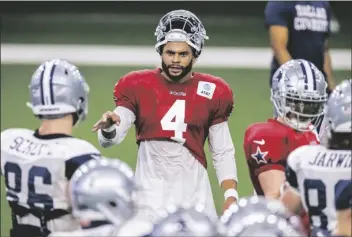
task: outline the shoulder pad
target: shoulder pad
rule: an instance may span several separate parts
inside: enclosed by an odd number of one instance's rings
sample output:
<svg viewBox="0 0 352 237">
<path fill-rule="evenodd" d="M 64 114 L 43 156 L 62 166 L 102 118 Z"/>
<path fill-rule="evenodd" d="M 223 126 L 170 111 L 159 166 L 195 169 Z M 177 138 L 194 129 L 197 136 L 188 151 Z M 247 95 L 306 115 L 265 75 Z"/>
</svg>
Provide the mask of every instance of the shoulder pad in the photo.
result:
<svg viewBox="0 0 352 237">
<path fill-rule="evenodd" d="M 140 85 L 139 82 L 144 81 L 145 81 L 146 77 L 152 76 L 154 74 L 155 76 L 156 70 L 151 70 L 147 69 L 145 70 L 131 71 L 120 78 L 116 83 L 114 87 L 114 92 L 115 94 L 115 90 L 120 87 L 124 87 L 132 85 Z"/>
<path fill-rule="evenodd" d="M 220 77 L 215 76 L 210 74 L 202 73 L 196 73 L 195 77 L 196 76 L 199 82 L 200 81 L 204 81 L 214 83 L 219 87 L 222 88 L 227 87 L 225 88 L 230 88 L 229 84 L 222 78 Z"/>
<path fill-rule="evenodd" d="M 23 135 L 21 136 L 33 135 L 34 133 L 34 131 L 29 129 L 23 128 L 10 128 L 3 130 L 1 133 L 1 141 L 2 143 L 4 139 L 8 139 L 8 137 L 12 136 L 16 136 Z"/>
<path fill-rule="evenodd" d="M 287 165 L 291 167 L 294 171 L 297 171 L 300 165 L 301 161 L 301 157 L 305 155 L 304 154 L 310 153 L 309 150 L 310 150 L 310 146 L 308 145 L 304 145 L 302 146 L 297 148 L 290 153 L 287 159 Z"/>
<path fill-rule="evenodd" d="M 68 149 L 68 153 L 69 157 L 71 157 L 80 156 L 80 155 L 89 153 L 96 154 L 100 154 L 100 152 L 97 148 L 87 141 L 81 139 L 75 138 L 65 138 L 67 139 L 65 143 L 65 144 L 71 148 Z"/>
<path fill-rule="evenodd" d="M 145 69 L 143 70 L 138 70 L 129 72 L 122 77 L 123 78 L 135 78 L 133 79 L 143 77 L 155 74 L 158 71 L 149 69 Z"/>
<path fill-rule="evenodd" d="M 296 172 L 298 168 L 300 163 L 301 163 L 300 156 L 305 149 L 305 146 L 302 146 L 297 148 L 290 153 L 287 158 L 287 164 L 290 168 Z"/>
<path fill-rule="evenodd" d="M 268 122 L 258 122 L 260 123 L 255 123 L 250 125 L 246 130 L 246 136 L 249 138 L 255 139 L 258 138 L 262 138 L 271 137 L 269 138 L 278 137 L 282 137 L 285 135 L 281 132 L 283 131 L 277 127 L 273 124 Z"/>
</svg>

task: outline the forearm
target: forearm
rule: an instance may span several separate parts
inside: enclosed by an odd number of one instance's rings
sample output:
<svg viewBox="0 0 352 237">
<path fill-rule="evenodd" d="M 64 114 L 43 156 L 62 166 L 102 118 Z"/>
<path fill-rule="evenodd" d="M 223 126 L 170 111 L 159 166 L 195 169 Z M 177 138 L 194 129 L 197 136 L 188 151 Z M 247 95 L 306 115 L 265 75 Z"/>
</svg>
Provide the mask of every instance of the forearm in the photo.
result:
<svg viewBox="0 0 352 237">
<path fill-rule="evenodd" d="M 334 81 L 332 69 L 332 65 L 331 60 L 330 53 L 329 49 L 326 49 L 324 53 L 324 62 L 323 69 L 326 75 L 326 79 L 328 84 L 328 88 L 331 90 L 335 87 L 335 83 Z"/>
<path fill-rule="evenodd" d="M 281 186 L 285 181 L 285 174 L 283 171 L 279 170 L 271 169 L 273 170 L 268 170 L 263 172 L 258 175 L 259 182 L 262 189 L 265 197 L 277 199 L 280 198 L 281 194 L 280 192 Z"/>
<path fill-rule="evenodd" d="M 336 236 L 351 236 L 352 231 L 351 222 L 351 210 L 352 209 L 348 208 L 345 210 L 339 210 L 336 212 L 337 222 L 335 229 L 333 230 L 333 234 Z"/>
<path fill-rule="evenodd" d="M 270 189 L 263 189 L 264 195 L 267 198 L 275 199 L 279 199 L 280 197 L 280 193 L 279 189 L 274 189 L 276 190 Z"/>
<path fill-rule="evenodd" d="M 287 49 L 288 48 L 281 47 L 279 48 L 275 47 L 273 48 L 275 57 L 279 64 L 281 65 L 292 59 L 291 55 L 290 54 Z"/>
<path fill-rule="evenodd" d="M 213 163 L 219 183 L 224 189 L 237 187 L 237 168 L 235 158 L 235 150 L 229 130 L 227 122 L 224 122 L 219 124 L 213 125 L 209 130 L 209 148 L 212 155 Z"/>
<path fill-rule="evenodd" d="M 274 25 L 270 27 L 269 31 L 271 46 L 274 53 L 274 55 L 279 64 L 281 65 L 292 59 L 292 58 L 288 50 L 287 51 L 287 46 L 289 34 L 288 28 L 284 26 L 282 26 Z"/>
<path fill-rule="evenodd" d="M 98 130 L 98 139 L 101 146 L 105 148 L 116 144 L 120 144 L 124 139 L 127 134 L 130 127 L 131 127 L 135 120 L 135 116 L 132 111 L 124 107 L 118 106 L 114 111 L 114 113 L 118 114 L 120 117 L 121 121 L 119 125 L 114 124 L 113 126 L 109 128 L 104 131 L 100 130 Z"/>
<path fill-rule="evenodd" d="M 227 180 L 223 180 L 221 183 L 221 187 L 222 187 L 224 191 L 231 189 L 233 189 L 237 190 L 237 181 L 233 179 L 225 179 Z"/>
<path fill-rule="evenodd" d="M 290 212 L 294 213 L 298 215 L 300 214 L 303 209 L 303 207 L 302 205 L 299 191 L 294 188 L 293 188 L 286 182 L 281 186 L 280 191 L 280 200 Z"/>
</svg>

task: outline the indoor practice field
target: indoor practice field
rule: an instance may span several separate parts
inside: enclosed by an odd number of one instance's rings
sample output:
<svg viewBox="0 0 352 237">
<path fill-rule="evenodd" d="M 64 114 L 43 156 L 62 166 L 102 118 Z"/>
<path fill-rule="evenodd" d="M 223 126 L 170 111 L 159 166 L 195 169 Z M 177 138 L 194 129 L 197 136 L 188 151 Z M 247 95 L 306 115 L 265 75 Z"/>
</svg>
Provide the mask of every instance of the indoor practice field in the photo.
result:
<svg viewBox="0 0 352 237">
<path fill-rule="evenodd" d="M 236 149 L 236 158 L 239 182 L 239 192 L 240 196 L 250 195 L 253 191 L 244 157 L 242 146 L 244 132 L 247 126 L 254 122 L 264 121 L 272 115 L 272 106 L 269 97 L 270 92 L 268 82 L 269 70 L 257 69 L 233 69 L 201 68 L 196 70 L 222 77 L 230 84 L 233 90 L 235 99 L 235 108 L 229 122 L 232 136 Z M 135 137 L 134 130 L 131 130 L 123 142 L 118 146 L 106 149 L 99 147 L 96 134 L 91 132 L 92 126 L 100 117 L 103 112 L 114 109 L 112 92 L 114 85 L 119 78 L 126 73 L 132 70 L 142 69 L 145 67 L 126 67 L 80 66 L 81 71 L 83 72 L 90 87 L 89 102 L 89 109 L 88 118 L 74 130 L 74 135 L 87 140 L 91 142 L 100 149 L 103 155 L 109 157 L 116 157 L 127 162 L 134 168 L 136 160 L 137 148 L 135 141 Z M 1 65 L 1 130 L 12 127 L 21 127 L 33 129 L 38 127 L 39 121 L 35 119 L 30 110 L 25 104 L 29 98 L 28 84 L 31 76 L 37 65 Z M 8 236 L 11 225 L 11 214 L 5 198 L 5 190 L 3 177 L 1 177 L 1 236 Z M 218 212 L 220 213 L 223 202 L 223 193 L 218 184 L 212 164 L 210 155 L 206 146 L 207 155 L 209 167 L 209 173 Z M 337 83 L 344 79 L 351 77 L 351 71 L 338 71 L 334 70 L 334 75 Z"/>
</svg>

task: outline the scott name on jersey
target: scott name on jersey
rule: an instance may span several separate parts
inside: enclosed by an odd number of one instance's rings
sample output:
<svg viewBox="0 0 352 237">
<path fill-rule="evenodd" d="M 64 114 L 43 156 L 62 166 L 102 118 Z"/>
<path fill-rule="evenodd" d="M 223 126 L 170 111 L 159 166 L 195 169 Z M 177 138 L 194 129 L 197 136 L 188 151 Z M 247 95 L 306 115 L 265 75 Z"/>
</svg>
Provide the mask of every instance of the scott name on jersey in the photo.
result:
<svg viewBox="0 0 352 237">
<path fill-rule="evenodd" d="M 27 139 L 21 136 L 17 136 L 19 137 L 15 137 L 9 146 L 9 149 L 15 150 L 15 151 L 26 155 L 35 156 L 51 156 L 53 151 L 52 152 L 52 148 L 49 143 L 34 142 L 33 140 Z"/>
</svg>

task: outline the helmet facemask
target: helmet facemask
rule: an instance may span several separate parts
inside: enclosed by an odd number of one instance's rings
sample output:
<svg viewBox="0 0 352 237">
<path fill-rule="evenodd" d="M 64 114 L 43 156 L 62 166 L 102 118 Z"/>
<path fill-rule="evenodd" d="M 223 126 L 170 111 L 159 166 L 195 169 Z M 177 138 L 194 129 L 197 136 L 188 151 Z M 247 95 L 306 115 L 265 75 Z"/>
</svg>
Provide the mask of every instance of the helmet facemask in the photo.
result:
<svg viewBox="0 0 352 237">
<path fill-rule="evenodd" d="M 324 113 L 324 109 L 326 100 L 325 98 L 318 98 L 313 96 L 309 97 L 304 96 L 304 97 L 289 93 L 273 94 L 273 91 L 271 99 L 280 117 L 282 117 L 285 123 L 294 129 L 300 131 L 310 131 L 316 128 L 320 124 L 322 119 L 321 115 L 325 114 Z"/>
<path fill-rule="evenodd" d="M 321 117 L 324 113 L 325 104 L 327 100 L 327 95 L 326 91 L 327 85 L 323 74 L 309 61 L 301 59 L 295 59 L 289 61 L 282 65 L 280 67 L 275 73 L 272 79 L 271 101 L 272 101 L 277 112 L 284 123 L 296 130 L 301 131 L 313 131 L 320 124 L 322 119 Z"/>
</svg>

